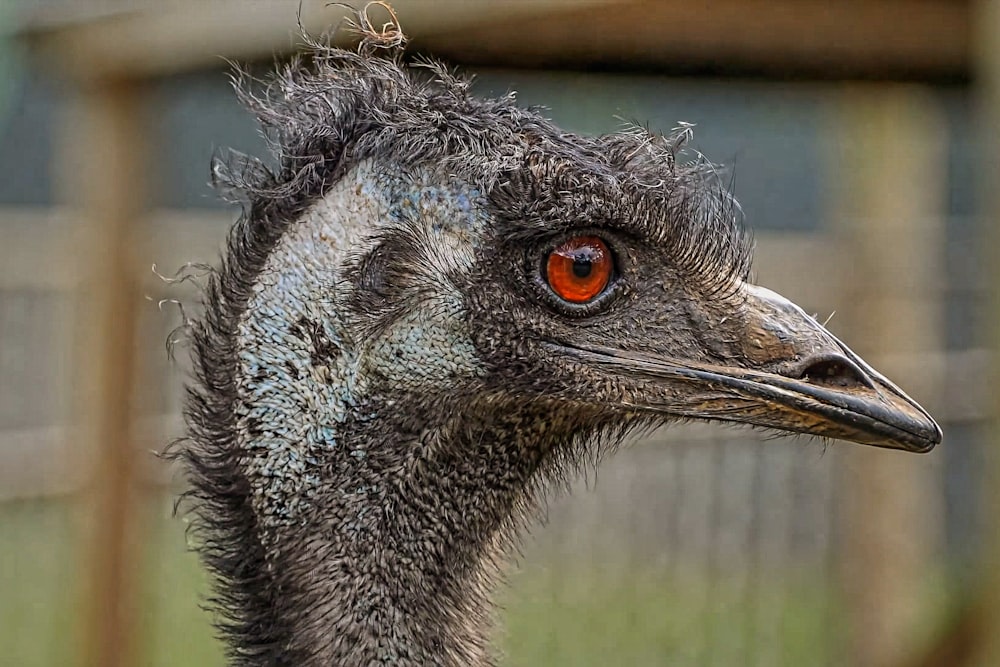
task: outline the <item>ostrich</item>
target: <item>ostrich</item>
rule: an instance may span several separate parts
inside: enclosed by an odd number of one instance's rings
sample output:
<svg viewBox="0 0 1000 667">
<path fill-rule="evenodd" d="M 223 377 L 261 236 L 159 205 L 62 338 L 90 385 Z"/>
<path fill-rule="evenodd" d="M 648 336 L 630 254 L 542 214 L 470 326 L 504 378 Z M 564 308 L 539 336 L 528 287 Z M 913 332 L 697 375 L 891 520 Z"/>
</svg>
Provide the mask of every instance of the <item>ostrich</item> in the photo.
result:
<svg viewBox="0 0 1000 667">
<path fill-rule="evenodd" d="M 679 159 L 688 129 L 663 137 L 638 129 L 598 138 L 562 132 L 536 110 L 519 108 L 512 96 L 483 100 L 469 95 L 469 82 L 431 61 L 405 66 L 397 24 L 375 30 L 361 11 L 359 47 L 349 50 L 310 38 L 306 56 L 280 68 L 264 93 L 240 84 L 237 92 L 258 118 L 278 157 L 276 169 L 241 154 L 214 163 L 213 174 L 245 207 L 231 231 L 220 269 L 207 282 L 204 316 L 191 324 L 195 381 L 189 386 L 185 413 L 190 437 L 180 443 L 201 557 L 215 577 L 213 603 L 233 666 L 408 665 L 491 665 L 489 599 L 504 557 L 549 485 L 610 450 L 630 431 L 688 419 L 730 422 L 924 453 L 940 441 L 941 432 L 929 414 L 790 301 L 748 281 L 751 247 L 735 202 L 705 161 Z"/>
</svg>

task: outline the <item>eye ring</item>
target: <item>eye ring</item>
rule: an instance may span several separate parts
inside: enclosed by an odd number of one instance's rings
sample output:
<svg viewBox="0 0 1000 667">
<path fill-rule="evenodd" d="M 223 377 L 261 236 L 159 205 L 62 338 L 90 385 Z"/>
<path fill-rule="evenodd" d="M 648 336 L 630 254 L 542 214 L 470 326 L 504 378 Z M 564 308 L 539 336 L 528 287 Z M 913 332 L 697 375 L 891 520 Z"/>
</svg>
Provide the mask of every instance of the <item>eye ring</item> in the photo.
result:
<svg viewBox="0 0 1000 667">
<path fill-rule="evenodd" d="M 611 283 L 614 272 L 614 259 L 606 241 L 595 235 L 580 235 L 568 239 L 549 251 L 544 262 L 544 273 L 543 277 L 552 293 L 563 301 L 574 306 L 584 305 L 592 302 L 603 294 Z"/>
</svg>

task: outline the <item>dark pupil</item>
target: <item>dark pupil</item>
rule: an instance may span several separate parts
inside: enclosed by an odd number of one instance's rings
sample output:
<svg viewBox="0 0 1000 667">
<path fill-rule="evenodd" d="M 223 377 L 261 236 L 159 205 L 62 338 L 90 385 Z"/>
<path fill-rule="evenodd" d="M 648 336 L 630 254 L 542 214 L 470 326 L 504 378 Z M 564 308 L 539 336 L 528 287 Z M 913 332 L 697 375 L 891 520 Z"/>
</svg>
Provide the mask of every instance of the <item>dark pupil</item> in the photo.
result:
<svg viewBox="0 0 1000 667">
<path fill-rule="evenodd" d="M 588 249 L 583 249 L 576 253 L 574 257 L 573 266 L 572 270 L 575 277 L 583 279 L 587 277 L 591 274 L 593 266 L 593 253 Z"/>
</svg>

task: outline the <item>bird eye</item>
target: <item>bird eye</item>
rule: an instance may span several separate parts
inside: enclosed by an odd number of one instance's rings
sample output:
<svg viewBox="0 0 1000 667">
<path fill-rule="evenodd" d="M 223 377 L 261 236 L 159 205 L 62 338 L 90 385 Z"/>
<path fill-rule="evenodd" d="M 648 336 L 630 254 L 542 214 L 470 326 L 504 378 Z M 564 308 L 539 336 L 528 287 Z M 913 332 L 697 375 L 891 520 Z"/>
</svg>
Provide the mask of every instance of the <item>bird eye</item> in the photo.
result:
<svg viewBox="0 0 1000 667">
<path fill-rule="evenodd" d="M 612 274 L 613 260 L 610 252 L 604 241 L 595 236 L 580 236 L 569 239 L 551 251 L 546 260 L 546 279 L 553 292 L 562 299 L 571 303 L 580 304 L 591 301 L 603 292 L 609 283 Z"/>
</svg>

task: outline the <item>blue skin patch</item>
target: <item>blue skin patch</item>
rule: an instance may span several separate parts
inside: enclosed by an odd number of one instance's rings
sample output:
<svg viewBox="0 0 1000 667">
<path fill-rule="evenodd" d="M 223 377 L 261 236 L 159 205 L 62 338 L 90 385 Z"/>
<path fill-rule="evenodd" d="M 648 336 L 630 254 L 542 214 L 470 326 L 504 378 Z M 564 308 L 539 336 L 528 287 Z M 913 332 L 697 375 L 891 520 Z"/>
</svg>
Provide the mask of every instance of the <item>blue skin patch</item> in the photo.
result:
<svg viewBox="0 0 1000 667">
<path fill-rule="evenodd" d="M 363 164 L 353 169 L 285 233 L 270 255 L 238 328 L 240 371 L 235 409 L 248 478 L 254 490 L 253 504 L 266 531 L 303 521 L 303 510 L 321 484 L 319 469 L 325 452 L 338 446 L 340 427 L 364 399 L 367 377 L 395 378 L 401 389 L 413 389 L 477 372 L 474 349 L 463 329 L 462 299 L 444 276 L 471 263 L 473 248 L 485 221 L 476 201 L 481 194 L 460 184 L 440 185 L 440 177 L 408 175 L 405 182 Z M 429 244 L 425 283 L 440 286 L 440 292 L 427 297 L 417 312 L 405 313 L 384 335 L 357 350 L 337 311 L 337 304 L 348 297 L 351 286 L 337 279 L 347 260 L 369 253 L 381 229 L 399 226 L 402 220 L 423 230 Z M 322 356 L 316 349 L 317 334 L 309 328 L 317 327 L 325 344 Z M 358 448 L 349 455 L 361 465 L 368 453 Z M 394 192 L 394 186 L 406 185 L 406 193 Z M 374 492 L 366 488 L 348 492 L 362 494 Z"/>
</svg>

